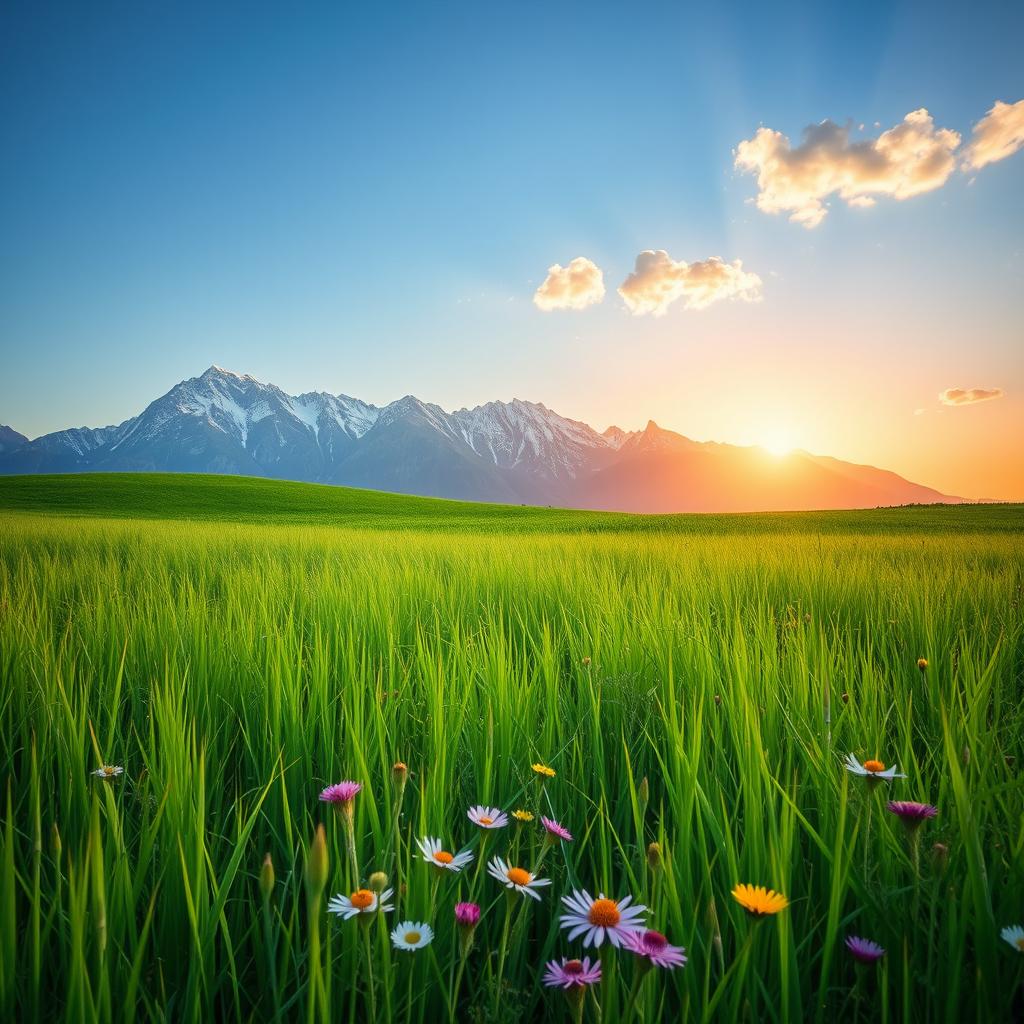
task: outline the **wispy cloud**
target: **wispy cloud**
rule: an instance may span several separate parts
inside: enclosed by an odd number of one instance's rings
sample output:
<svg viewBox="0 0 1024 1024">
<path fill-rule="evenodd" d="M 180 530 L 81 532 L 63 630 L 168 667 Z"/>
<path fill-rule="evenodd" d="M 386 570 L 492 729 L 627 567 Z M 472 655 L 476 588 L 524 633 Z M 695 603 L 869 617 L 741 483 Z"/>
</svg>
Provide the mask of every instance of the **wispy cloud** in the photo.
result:
<svg viewBox="0 0 1024 1024">
<path fill-rule="evenodd" d="M 671 304 L 682 298 L 686 309 L 702 309 L 720 300 L 731 299 L 754 301 L 760 299 L 762 283 L 757 274 L 743 270 L 740 259 L 727 263 L 717 256 L 691 263 L 673 260 L 665 250 L 645 250 L 637 256 L 634 270 L 617 290 L 634 315 L 663 315 Z"/>
<path fill-rule="evenodd" d="M 851 124 L 841 125 L 829 120 L 805 128 L 801 144 L 794 148 L 786 135 L 763 126 L 752 137 L 739 143 L 735 153 L 735 166 L 742 171 L 756 174 L 759 191 L 755 202 L 764 213 L 789 212 L 790 220 L 812 229 L 820 224 L 827 214 L 826 199 L 834 194 L 851 206 L 866 207 L 874 205 L 876 196 L 885 195 L 902 200 L 943 186 L 956 167 L 954 153 L 962 139 L 957 131 L 935 127 L 931 114 L 924 108 L 908 113 L 902 122 L 870 140 L 851 141 Z"/>
<path fill-rule="evenodd" d="M 1012 104 L 998 101 L 974 127 L 971 140 L 965 151 L 964 167 L 968 170 L 978 169 L 1011 156 L 1024 146 L 1024 99 Z"/>
<path fill-rule="evenodd" d="M 968 389 L 956 388 L 949 388 L 939 394 L 939 400 L 944 404 L 950 406 L 959 406 L 979 403 L 1004 397 L 1005 392 L 1000 388 L 972 388 Z"/>
<path fill-rule="evenodd" d="M 557 263 L 548 268 L 547 277 L 535 293 L 533 300 L 535 305 L 543 311 L 564 310 L 580 310 L 602 301 L 605 295 L 602 269 L 589 259 L 583 256 L 572 259 L 566 268 Z"/>
</svg>

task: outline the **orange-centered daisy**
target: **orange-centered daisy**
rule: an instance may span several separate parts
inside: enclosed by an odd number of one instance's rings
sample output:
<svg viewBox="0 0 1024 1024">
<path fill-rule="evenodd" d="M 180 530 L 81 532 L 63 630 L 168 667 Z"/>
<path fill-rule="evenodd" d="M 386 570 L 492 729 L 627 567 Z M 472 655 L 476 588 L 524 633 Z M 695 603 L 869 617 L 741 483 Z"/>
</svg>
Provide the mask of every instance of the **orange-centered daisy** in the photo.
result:
<svg viewBox="0 0 1024 1024">
<path fill-rule="evenodd" d="M 775 914 L 785 909 L 789 903 L 787 897 L 780 893 L 767 889 L 763 886 L 754 886 L 747 884 L 738 884 L 732 893 L 737 902 L 751 915 L 758 918 Z"/>
<path fill-rule="evenodd" d="M 444 849 L 439 838 L 427 836 L 416 840 L 421 852 L 422 859 L 439 871 L 449 871 L 457 873 L 473 859 L 473 853 L 465 850 L 455 854 Z"/>
<path fill-rule="evenodd" d="M 599 898 L 592 903 L 587 916 L 591 924 L 606 928 L 612 928 L 619 924 L 621 917 L 617 902 L 606 898 Z"/>
<path fill-rule="evenodd" d="M 561 899 L 567 910 L 560 917 L 560 927 L 569 929 L 568 937 L 570 941 L 582 936 L 584 947 L 600 947 L 606 938 L 615 948 L 624 945 L 629 934 L 645 930 L 643 920 L 647 907 L 633 904 L 632 896 L 628 895 L 618 900 L 608 898 L 601 892 L 595 900 L 587 890 L 576 890 Z"/>
<path fill-rule="evenodd" d="M 363 910 L 371 906 L 374 901 L 374 895 L 370 890 L 364 889 L 360 889 L 350 895 L 350 902 L 352 906 L 359 910 Z"/>
<path fill-rule="evenodd" d="M 551 884 L 551 880 L 539 878 L 525 869 L 509 864 L 503 857 L 493 857 L 488 865 L 488 873 L 508 889 L 518 892 L 524 896 L 529 896 L 540 901 L 540 894 L 535 890 Z"/>
<path fill-rule="evenodd" d="M 514 885 L 523 886 L 527 885 L 531 879 L 530 873 L 522 868 L 516 867 L 510 867 L 507 873 L 507 877 Z"/>
<path fill-rule="evenodd" d="M 863 766 L 867 771 L 875 773 L 876 772 L 881 772 L 885 771 L 885 764 L 878 760 L 871 759 L 864 762 Z"/>
<path fill-rule="evenodd" d="M 444 850 L 439 850 L 434 854 L 433 859 L 437 862 L 446 865 L 451 864 L 454 858 L 452 854 Z"/>
</svg>

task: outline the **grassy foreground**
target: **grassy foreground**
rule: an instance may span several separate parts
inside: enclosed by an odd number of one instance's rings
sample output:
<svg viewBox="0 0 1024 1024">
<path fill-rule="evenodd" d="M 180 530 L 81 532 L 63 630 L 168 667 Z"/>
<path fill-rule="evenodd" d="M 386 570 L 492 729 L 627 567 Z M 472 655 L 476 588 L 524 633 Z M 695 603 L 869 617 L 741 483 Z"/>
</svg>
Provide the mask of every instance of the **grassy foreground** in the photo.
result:
<svg viewBox="0 0 1024 1024">
<path fill-rule="evenodd" d="M 1020 1015 L 1024 957 L 998 938 L 1001 927 L 1024 920 L 1024 525 L 1019 507 L 972 507 L 780 516 L 642 518 L 497 508 L 231 478 L 116 476 L 0 479 L 0 965 L 0 1018 L 19 1020 L 288 1020 L 511 1021 L 572 1019 L 567 1000 L 539 983 L 545 960 L 595 954 L 559 929 L 560 897 L 577 887 L 647 904 L 650 924 L 688 952 L 686 967 L 640 974 L 634 954 L 601 947 L 604 978 L 583 1004 L 583 1020 L 621 1020 L 1004 1021 Z M 557 817 L 575 836 L 544 853 L 540 902 L 506 894 L 481 863 L 496 853 L 531 868 L 545 849 L 537 822 L 484 833 L 466 818 L 477 802 Z M 365 925 L 325 914 L 326 897 L 353 891 L 380 870 L 398 892 L 396 910 Z M 737 882 L 769 885 L 790 897 L 788 910 L 755 924 L 729 895 Z M 420 860 L 414 839 L 427 834 L 477 856 L 463 873 L 440 876 Z M 915 850 L 884 802 L 889 796 L 938 805 Z M 355 778 L 354 857 L 346 850 L 344 820 L 317 800 L 321 788 Z M 896 764 L 909 777 L 873 789 L 841 767 L 846 753 Z M 432 924 L 435 941 L 415 954 L 393 951 L 386 932 L 405 918 Z M 471 899 L 484 911 L 463 970 L 452 907 Z M 889 952 L 871 968 L 855 964 L 842 944 L 850 933 L 878 940 Z M 326 890 L 318 896 L 318 854 L 310 849 L 318 822 L 326 826 Z M 410 768 L 396 831 L 395 761 Z M 107 761 L 126 768 L 120 780 L 103 783 L 88 774 Z M 264 898 L 259 874 L 269 852 L 275 880 Z M 531 762 L 558 772 L 542 785 Z"/>
</svg>

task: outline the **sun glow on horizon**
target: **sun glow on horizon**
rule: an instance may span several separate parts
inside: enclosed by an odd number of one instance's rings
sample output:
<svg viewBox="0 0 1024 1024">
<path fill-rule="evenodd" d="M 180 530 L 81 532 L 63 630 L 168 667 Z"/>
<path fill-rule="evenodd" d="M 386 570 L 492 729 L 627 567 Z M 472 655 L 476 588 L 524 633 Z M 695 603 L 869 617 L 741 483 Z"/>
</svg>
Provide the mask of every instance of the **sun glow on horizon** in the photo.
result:
<svg viewBox="0 0 1024 1024">
<path fill-rule="evenodd" d="M 791 434 L 783 429 L 777 428 L 766 432 L 758 440 L 758 445 L 773 456 L 782 457 L 792 453 L 795 449 Z"/>
</svg>

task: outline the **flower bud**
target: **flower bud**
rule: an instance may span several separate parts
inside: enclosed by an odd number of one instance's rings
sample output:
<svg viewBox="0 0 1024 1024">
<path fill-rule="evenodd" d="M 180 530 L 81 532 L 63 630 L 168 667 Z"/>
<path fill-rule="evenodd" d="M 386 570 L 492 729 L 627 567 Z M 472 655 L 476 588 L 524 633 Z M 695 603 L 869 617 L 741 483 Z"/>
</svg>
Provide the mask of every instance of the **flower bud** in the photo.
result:
<svg viewBox="0 0 1024 1024">
<path fill-rule="evenodd" d="M 931 854 L 933 871 L 938 877 L 944 874 L 948 865 L 949 850 L 947 845 L 939 842 L 933 844 Z"/>
<path fill-rule="evenodd" d="M 847 691 L 843 691 L 841 695 L 841 700 L 844 705 L 849 704 L 849 695 Z"/>
<path fill-rule="evenodd" d="M 582 660 L 582 664 L 584 668 L 589 668 L 591 664 L 591 656 L 585 656 Z"/>
<path fill-rule="evenodd" d="M 394 763 L 392 770 L 392 776 L 396 783 L 404 784 L 407 778 L 408 770 L 407 766 L 403 761 L 398 761 Z"/>
<path fill-rule="evenodd" d="M 722 703 L 722 697 L 718 694 L 714 694 L 714 702 L 716 706 L 720 707 Z"/>
<path fill-rule="evenodd" d="M 928 661 L 924 657 L 918 658 L 917 665 L 918 669 L 923 673 L 927 670 L 928 666 Z"/>
<path fill-rule="evenodd" d="M 275 883 L 275 874 L 272 859 L 269 852 L 265 854 L 259 877 L 259 884 L 262 895 L 265 900 L 269 899 L 273 891 Z"/>
<path fill-rule="evenodd" d="M 662 865 L 662 849 L 660 843 L 656 842 L 651 842 L 647 848 L 647 858 L 648 864 L 652 871 L 656 871 L 660 869 Z"/>
<path fill-rule="evenodd" d="M 317 828 L 313 841 L 307 855 L 306 872 L 306 880 L 307 892 L 311 898 L 318 899 L 326 886 L 328 875 L 329 861 L 324 827 L 321 823 Z"/>
<path fill-rule="evenodd" d="M 386 873 L 382 871 L 377 871 L 370 875 L 368 881 L 368 886 L 371 891 L 379 895 L 387 887 L 388 881 L 388 877 Z"/>
</svg>

